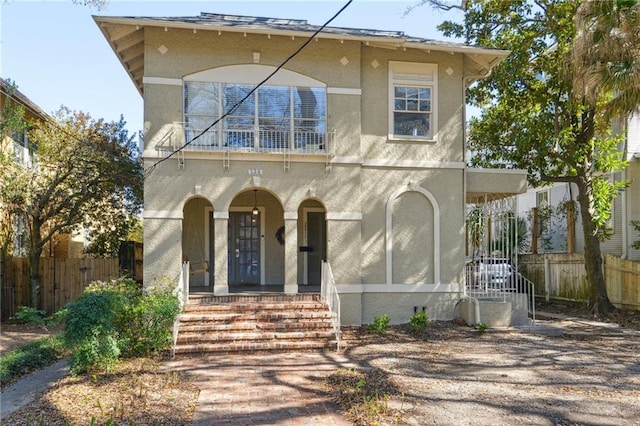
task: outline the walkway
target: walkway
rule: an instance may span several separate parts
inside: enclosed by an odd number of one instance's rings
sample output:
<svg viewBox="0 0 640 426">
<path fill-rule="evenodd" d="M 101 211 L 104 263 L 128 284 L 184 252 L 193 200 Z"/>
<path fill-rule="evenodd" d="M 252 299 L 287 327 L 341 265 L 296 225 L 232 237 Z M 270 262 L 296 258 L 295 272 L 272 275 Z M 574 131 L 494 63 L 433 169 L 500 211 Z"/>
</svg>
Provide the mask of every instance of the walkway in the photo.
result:
<svg viewBox="0 0 640 426">
<path fill-rule="evenodd" d="M 336 369 L 354 367 L 345 357 L 334 352 L 320 353 L 304 353 L 236 355 L 231 358 L 224 356 L 193 357 L 167 362 L 165 366 L 168 370 L 186 372 L 200 390 L 198 402 L 192 424 L 200 426 L 211 425 L 349 425 L 330 398 L 328 390 L 324 385 L 324 379 Z"/>
</svg>

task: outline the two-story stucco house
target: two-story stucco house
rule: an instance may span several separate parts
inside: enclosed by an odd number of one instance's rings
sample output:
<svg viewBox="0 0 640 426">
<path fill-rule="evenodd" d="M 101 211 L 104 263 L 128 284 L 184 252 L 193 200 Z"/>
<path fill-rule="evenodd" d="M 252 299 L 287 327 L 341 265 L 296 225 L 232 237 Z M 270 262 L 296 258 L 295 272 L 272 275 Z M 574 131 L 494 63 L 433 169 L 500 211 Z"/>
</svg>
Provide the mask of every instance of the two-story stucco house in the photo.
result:
<svg viewBox="0 0 640 426">
<path fill-rule="evenodd" d="M 277 19 L 203 13 L 194 17 L 94 17 L 96 22 L 144 99 L 145 206 L 144 211 L 144 283 L 160 276 L 178 277 L 185 259 L 194 264 L 189 291 L 224 295 L 239 290 L 274 290 L 290 294 L 318 289 L 322 260 L 330 264 L 341 300 L 343 325 L 367 323 L 379 315 L 388 314 L 394 323 L 406 322 L 414 313 L 414 306 L 425 307 L 430 318 L 450 319 L 464 291 L 465 237 L 465 204 L 489 197 L 523 192 L 526 178 L 522 171 L 473 170 L 465 168 L 465 89 L 508 55 L 507 51 L 415 38 L 399 32 L 330 27 L 322 29 L 303 20 Z M 309 44 L 283 65 L 311 36 Z"/>
</svg>

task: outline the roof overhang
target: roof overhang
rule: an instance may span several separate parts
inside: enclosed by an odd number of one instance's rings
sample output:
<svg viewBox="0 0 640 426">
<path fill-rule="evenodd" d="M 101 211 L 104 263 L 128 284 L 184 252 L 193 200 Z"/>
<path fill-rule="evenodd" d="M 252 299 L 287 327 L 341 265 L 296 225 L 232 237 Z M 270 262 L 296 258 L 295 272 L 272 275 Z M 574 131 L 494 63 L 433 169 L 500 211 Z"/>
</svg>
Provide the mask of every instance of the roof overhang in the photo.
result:
<svg viewBox="0 0 640 426">
<path fill-rule="evenodd" d="M 514 169 L 497 169 L 465 168 L 466 192 L 466 202 L 469 204 L 480 204 L 498 199 L 506 198 L 525 193 L 527 189 L 527 174 L 526 170 Z"/>
<path fill-rule="evenodd" d="M 279 36 L 308 38 L 313 35 L 317 26 L 303 25 L 305 30 L 281 28 L 283 24 L 273 28 L 263 25 L 236 24 L 232 25 L 215 22 L 191 22 L 177 18 L 128 17 L 92 16 L 140 93 L 143 94 L 144 60 L 144 28 L 184 29 L 194 31 L 212 31 L 264 35 L 268 37 Z M 400 32 L 367 30 L 329 27 L 316 35 L 316 39 L 324 39 L 346 41 L 355 41 L 372 47 L 401 50 L 414 49 L 430 52 L 434 51 L 465 55 L 465 74 L 476 79 L 487 75 L 494 66 L 505 58 L 511 52 L 506 50 L 486 48 L 454 43 L 436 41 L 407 36 Z"/>
</svg>

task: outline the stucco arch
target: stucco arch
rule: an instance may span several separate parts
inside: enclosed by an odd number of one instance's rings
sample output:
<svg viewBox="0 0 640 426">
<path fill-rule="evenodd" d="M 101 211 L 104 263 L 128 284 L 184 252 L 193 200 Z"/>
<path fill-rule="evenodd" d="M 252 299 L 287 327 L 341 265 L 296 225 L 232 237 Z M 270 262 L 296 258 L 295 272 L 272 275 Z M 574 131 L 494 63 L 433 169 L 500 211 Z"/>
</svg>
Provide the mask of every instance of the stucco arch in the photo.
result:
<svg viewBox="0 0 640 426">
<path fill-rule="evenodd" d="M 263 81 L 277 69 L 273 66 L 258 64 L 240 64 L 238 65 L 231 65 L 214 68 L 183 76 L 183 81 L 200 82 L 216 82 L 242 84 L 257 84 Z M 321 81 L 303 74 L 287 69 L 283 68 L 270 77 L 267 83 L 269 85 L 299 86 L 308 87 L 325 87 L 328 85 Z"/>
<path fill-rule="evenodd" d="M 407 192 L 416 192 L 428 199 L 433 209 L 433 242 L 434 248 L 433 252 L 434 274 L 434 284 L 440 284 L 440 215 L 438 202 L 434 196 L 426 189 L 414 183 L 410 183 L 399 188 L 391 194 L 386 204 L 385 219 L 386 219 L 385 228 L 386 275 L 386 284 L 391 286 L 393 279 L 393 223 L 392 219 L 393 205 L 399 196 Z"/>
</svg>

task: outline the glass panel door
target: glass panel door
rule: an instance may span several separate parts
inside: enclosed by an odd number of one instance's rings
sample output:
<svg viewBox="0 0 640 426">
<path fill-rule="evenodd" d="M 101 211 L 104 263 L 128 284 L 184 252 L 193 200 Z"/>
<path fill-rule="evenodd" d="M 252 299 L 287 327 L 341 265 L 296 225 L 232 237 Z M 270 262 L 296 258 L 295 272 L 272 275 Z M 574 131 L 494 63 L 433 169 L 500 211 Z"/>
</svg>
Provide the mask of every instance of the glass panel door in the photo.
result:
<svg viewBox="0 0 640 426">
<path fill-rule="evenodd" d="M 241 284 L 256 285 L 260 284 L 260 215 L 253 216 L 251 212 L 231 212 L 229 220 L 229 253 L 228 257 L 229 261 L 229 284 Z"/>
</svg>

